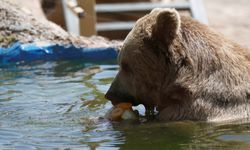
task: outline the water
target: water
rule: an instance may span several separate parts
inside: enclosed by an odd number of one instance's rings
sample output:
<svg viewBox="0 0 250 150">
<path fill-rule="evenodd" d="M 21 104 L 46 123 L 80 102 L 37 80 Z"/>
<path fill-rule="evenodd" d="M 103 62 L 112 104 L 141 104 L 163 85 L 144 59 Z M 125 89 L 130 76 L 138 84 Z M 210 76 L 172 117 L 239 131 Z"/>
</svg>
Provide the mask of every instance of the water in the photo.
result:
<svg viewBox="0 0 250 150">
<path fill-rule="evenodd" d="M 250 149 L 250 124 L 243 121 L 229 124 L 229 123 L 220 124 L 189 121 L 168 123 L 147 121 L 141 117 L 140 121 L 134 122 L 111 123 L 106 120 L 100 118 L 112 107 L 111 103 L 103 98 L 104 94 L 107 90 L 112 80 L 117 72 L 118 66 L 113 63 L 107 63 L 99 65 L 77 61 L 61 61 L 57 62 L 35 63 L 31 65 L 8 66 L 0 68 L 0 149 L 105 149 L 122 149 L 127 150 L 150 149 L 188 149 L 192 150 L 207 149 Z M 143 115 L 142 106 L 137 108 Z"/>
</svg>

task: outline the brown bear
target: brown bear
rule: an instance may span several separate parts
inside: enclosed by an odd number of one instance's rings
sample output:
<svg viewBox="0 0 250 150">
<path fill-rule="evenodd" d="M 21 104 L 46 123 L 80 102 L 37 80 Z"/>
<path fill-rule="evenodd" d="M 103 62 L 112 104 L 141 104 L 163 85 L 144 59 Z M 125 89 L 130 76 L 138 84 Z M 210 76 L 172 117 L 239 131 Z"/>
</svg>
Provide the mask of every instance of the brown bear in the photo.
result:
<svg viewBox="0 0 250 150">
<path fill-rule="evenodd" d="M 176 10 L 172 9 L 164 9 L 156 8 L 148 14 L 137 21 L 135 25 L 126 38 L 118 58 L 120 69 L 110 88 L 104 97 L 111 100 L 114 105 L 121 102 L 130 102 L 134 105 L 143 104 L 146 108 L 155 107 L 158 112 L 158 119 L 163 120 L 190 120 L 213 121 L 219 121 L 232 120 L 250 117 L 250 51 L 216 33 L 208 27 L 186 16 L 180 16 Z"/>
</svg>

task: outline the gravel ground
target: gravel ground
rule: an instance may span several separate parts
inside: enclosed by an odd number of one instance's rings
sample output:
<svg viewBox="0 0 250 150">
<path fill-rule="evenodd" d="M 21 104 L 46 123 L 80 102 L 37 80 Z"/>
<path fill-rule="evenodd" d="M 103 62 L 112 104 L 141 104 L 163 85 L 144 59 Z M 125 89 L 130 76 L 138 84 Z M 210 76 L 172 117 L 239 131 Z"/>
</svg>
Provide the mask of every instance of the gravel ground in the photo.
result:
<svg viewBox="0 0 250 150">
<path fill-rule="evenodd" d="M 204 2 L 205 9 L 209 20 L 209 25 L 217 31 L 221 32 L 223 34 L 227 37 L 235 41 L 244 46 L 250 47 L 250 18 L 249 20 L 250 12 L 250 0 L 203 0 Z"/>
</svg>

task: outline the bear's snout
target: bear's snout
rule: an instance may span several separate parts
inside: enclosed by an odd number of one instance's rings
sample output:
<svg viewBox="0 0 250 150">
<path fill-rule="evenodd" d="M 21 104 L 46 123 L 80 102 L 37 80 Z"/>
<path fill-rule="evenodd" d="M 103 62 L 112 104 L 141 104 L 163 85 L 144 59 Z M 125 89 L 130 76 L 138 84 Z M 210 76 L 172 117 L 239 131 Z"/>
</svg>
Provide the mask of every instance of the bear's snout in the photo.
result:
<svg viewBox="0 0 250 150">
<path fill-rule="evenodd" d="M 105 95 L 105 98 L 111 101 L 113 105 L 115 105 L 119 103 L 126 102 L 131 103 L 135 106 L 140 104 L 132 94 L 131 90 L 131 86 L 129 86 L 125 83 L 124 82 L 124 78 L 122 78 L 120 73 L 119 72 L 113 81 L 109 89 Z"/>
<path fill-rule="evenodd" d="M 117 91 L 112 91 L 110 88 L 106 94 L 105 93 L 105 98 L 111 101 L 113 105 L 116 105 L 120 103 L 125 102 L 132 103 L 133 107 L 134 106 L 140 105 L 139 104 L 134 97 L 128 94 L 119 92 Z"/>
</svg>

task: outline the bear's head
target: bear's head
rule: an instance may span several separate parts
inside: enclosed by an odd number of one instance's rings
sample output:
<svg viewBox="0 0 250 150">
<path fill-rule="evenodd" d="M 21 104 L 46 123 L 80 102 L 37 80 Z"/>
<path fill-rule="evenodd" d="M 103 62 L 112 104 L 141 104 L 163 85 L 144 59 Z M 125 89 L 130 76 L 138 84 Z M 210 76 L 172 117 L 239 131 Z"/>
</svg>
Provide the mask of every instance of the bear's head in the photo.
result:
<svg viewBox="0 0 250 150">
<path fill-rule="evenodd" d="M 162 89 L 171 84 L 173 78 L 175 78 L 177 69 L 176 65 L 180 65 L 180 63 L 185 63 L 184 59 L 178 59 L 184 55 L 183 52 L 184 47 L 181 42 L 180 31 L 181 22 L 180 17 L 177 11 L 173 9 L 160 9 L 156 8 L 149 14 L 143 17 L 137 21 L 134 27 L 125 39 L 123 46 L 119 54 L 118 61 L 120 67 L 119 71 L 105 97 L 110 100 L 111 100 L 114 105 L 121 102 L 131 102 L 135 105 L 142 104 L 146 106 L 159 106 L 164 107 L 160 99 L 166 99 L 166 92 L 162 93 Z M 185 89 L 180 88 L 178 92 L 185 94 Z M 171 87 L 173 92 L 175 87 Z M 170 89 L 167 93 L 172 91 Z"/>
<path fill-rule="evenodd" d="M 121 102 L 130 102 L 134 105 L 142 104 L 148 108 L 156 107 L 159 112 L 160 116 L 163 116 L 164 120 L 179 119 L 205 119 L 224 114 L 223 110 L 230 107 L 245 103 L 249 98 L 249 79 L 250 70 L 249 72 L 250 51 L 216 33 L 208 27 L 186 16 L 180 16 L 176 10 L 172 9 L 160 9 L 158 8 L 153 10 L 147 15 L 138 20 L 133 28 L 126 38 L 119 54 L 118 61 L 120 67 L 119 71 L 106 95 L 107 99 L 111 100 L 114 105 Z"/>
</svg>

